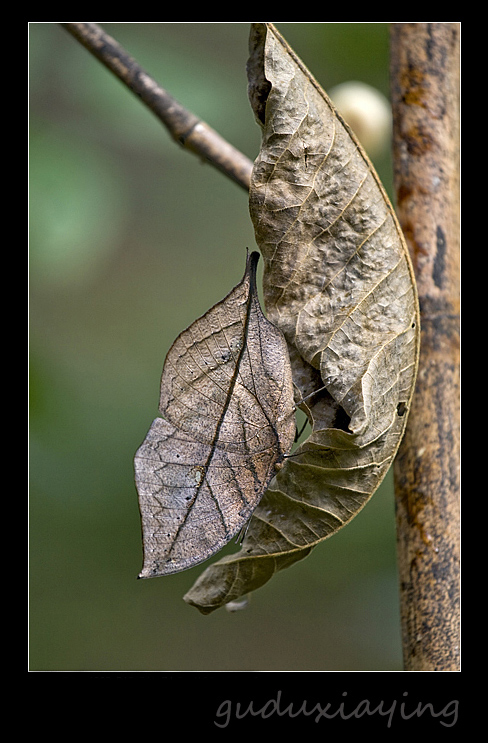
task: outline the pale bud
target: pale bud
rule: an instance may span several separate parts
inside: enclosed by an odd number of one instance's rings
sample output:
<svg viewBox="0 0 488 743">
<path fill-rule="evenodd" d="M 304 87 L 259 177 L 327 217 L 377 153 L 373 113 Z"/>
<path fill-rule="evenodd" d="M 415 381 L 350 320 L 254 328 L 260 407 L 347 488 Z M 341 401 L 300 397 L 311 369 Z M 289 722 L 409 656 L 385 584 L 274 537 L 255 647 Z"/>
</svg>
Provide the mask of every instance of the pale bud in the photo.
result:
<svg viewBox="0 0 488 743">
<path fill-rule="evenodd" d="M 369 155 L 373 158 L 378 157 L 390 148 L 392 123 L 391 108 L 389 101 L 378 89 L 361 82 L 351 81 L 333 87 L 328 93 L 334 104 L 341 115 L 354 132 Z"/>
</svg>

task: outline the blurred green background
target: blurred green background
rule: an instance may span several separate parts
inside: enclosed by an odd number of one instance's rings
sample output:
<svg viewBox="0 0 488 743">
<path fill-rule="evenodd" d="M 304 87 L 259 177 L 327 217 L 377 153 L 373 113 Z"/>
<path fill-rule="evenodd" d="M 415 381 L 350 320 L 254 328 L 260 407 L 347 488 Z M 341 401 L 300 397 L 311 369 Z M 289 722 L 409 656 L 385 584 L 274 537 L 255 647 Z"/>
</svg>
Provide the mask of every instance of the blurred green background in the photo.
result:
<svg viewBox="0 0 488 743">
<path fill-rule="evenodd" d="M 203 567 L 165 578 L 137 581 L 142 555 L 139 513 L 133 478 L 133 456 L 157 413 L 160 375 L 167 350 L 180 331 L 219 300 L 242 278 L 246 247 L 255 247 L 245 191 L 176 145 L 153 115 L 59 25 L 52 23 L 30 23 L 30 53 L 30 670 L 76 671 L 307 671 L 402 670 L 392 481 L 389 475 L 369 504 L 347 528 L 317 547 L 307 559 L 283 572 L 252 596 L 248 610 L 231 614 L 222 609 L 205 618 L 181 600 Z M 246 70 L 249 23 L 108 23 L 102 25 L 168 91 L 253 160 L 259 148 L 260 133 L 248 104 Z M 279 29 L 326 90 L 347 80 L 365 81 L 388 95 L 388 25 L 384 23 L 277 23 Z M 391 164 L 388 148 L 374 163 L 391 196 Z"/>
</svg>

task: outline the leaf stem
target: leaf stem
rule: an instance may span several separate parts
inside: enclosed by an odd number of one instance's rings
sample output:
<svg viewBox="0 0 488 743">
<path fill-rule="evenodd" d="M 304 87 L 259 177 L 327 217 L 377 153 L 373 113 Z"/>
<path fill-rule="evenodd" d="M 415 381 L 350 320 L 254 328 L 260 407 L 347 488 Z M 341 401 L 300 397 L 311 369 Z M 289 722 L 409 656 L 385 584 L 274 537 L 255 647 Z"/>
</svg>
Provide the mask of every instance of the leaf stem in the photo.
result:
<svg viewBox="0 0 488 743">
<path fill-rule="evenodd" d="M 60 24 L 137 96 L 158 118 L 165 126 L 175 141 L 187 149 L 211 164 L 243 188 L 249 190 L 252 161 L 228 142 L 207 124 L 183 106 L 164 89 L 111 37 L 96 23 L 71 23 Z"/>
</svg>

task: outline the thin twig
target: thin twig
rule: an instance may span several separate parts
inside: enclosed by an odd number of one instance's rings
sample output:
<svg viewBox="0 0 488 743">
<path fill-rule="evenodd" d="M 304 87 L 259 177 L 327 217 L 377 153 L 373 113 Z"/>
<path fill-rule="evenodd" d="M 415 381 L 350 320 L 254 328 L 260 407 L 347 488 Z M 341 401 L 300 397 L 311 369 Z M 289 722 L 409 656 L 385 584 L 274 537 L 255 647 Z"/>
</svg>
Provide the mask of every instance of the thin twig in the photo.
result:
<svg viewBox="0 0 488 743">
<path fill-rule="evenodd" d="M 165 126 L 176 141 L 211 164 L 246 190 L 249 190 L 252 162 L 223 138 L 218 133 L 179 103 L 165 90 L 111 37 L 96 23 L 61 23 L 61 25 L 101 62 L 136 95 L 143 101 Z"/>
<path fill-rule="evenodd" d="M 405 671 L 459 671 L 460 590 L 459 575 L 459 265 L 459 23 L 398 23 L 391 26 L 391 90 L 394 124 L 393 148 L 398 216 L 410 250 L 417 280 L 421 317 L 421 345 L 417 383 L 405 435 L 394 463 L 401 612 Z"/>
</svg>

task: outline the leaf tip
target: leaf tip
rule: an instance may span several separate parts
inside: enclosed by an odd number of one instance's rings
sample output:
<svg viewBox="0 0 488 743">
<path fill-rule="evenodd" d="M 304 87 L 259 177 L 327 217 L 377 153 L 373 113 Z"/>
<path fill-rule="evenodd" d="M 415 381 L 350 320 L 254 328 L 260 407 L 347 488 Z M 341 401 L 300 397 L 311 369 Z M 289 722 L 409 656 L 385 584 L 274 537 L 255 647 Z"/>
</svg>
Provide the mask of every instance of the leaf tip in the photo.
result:
<svg viewBox="0 0 488 743">
<path fill-rule="evenodd" d="M 249 277 L 250 287 L 251 293 L 256 293 L 257 291 L 256 275 L 257 267 L 260 257 L 259 251 L 253 251 L 249 255 L 249 251 L 248 253 L 246 267 L 245 276 Z"/>
<path fill-rule="evenodd" d="M 220 607 L 218 606 L 206 605 L 202 605 L 192 599 L 189 592 L 183 596 L 183 600 L 189 605 L 195 608 L 204 616 L 208 615 Z"/>
</svg>

